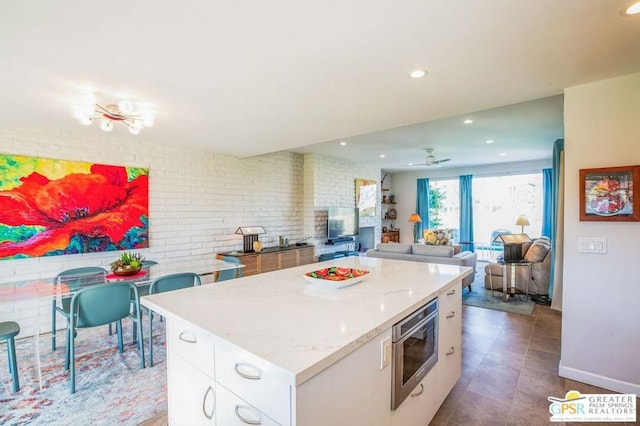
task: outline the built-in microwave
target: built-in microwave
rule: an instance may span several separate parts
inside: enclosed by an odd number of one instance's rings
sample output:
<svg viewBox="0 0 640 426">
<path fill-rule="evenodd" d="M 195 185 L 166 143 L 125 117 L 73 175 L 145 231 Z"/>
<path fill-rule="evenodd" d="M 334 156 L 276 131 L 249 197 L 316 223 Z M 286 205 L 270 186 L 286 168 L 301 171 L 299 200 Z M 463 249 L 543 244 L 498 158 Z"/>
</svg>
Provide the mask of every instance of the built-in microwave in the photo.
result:
<svg viewBox="0 0 640 426">
<path fill-rule="evenodd" d="M 392 386 L 392 396 L 391 407 L 393 411 L 404 401 L 436 363 L 438 358 L 438 298 L 432 300 L 393 326 L 392 331 L 393 355 Z"/>
</svg>

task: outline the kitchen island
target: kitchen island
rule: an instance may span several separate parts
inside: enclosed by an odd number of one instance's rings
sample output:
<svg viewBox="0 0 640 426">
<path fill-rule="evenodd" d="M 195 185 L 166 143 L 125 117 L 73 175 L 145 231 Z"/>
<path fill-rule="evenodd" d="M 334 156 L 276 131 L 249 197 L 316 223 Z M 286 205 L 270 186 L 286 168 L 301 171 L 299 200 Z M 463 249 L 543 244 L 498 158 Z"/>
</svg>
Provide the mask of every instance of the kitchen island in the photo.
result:
<svg viewBox="0 0 640 426">
<path fill-rule="evenodd" d="M 338 424 L 387 425 L 426 425 L 460 376 L 461 308 L 461 279 L 474 271 L 465 267 L 362 257 L 351 257 L 308 265 L 142 298 L 142 304 L 167 318 L 167 351 L 169 418 L 170 424 L 195 424 L 334 425 Z M 437 296 L 440 302 L 438 363 L 423 379 L 418 390 L 395 410 L 391 410 L 392 355 L 382 349 L 390 338 L 393 325 Z M 351 286 L 337 289 L 306 282 L 303 273 L 330 266 L 366 269 L 370 272 L 363 281 Z"/>
</svg>

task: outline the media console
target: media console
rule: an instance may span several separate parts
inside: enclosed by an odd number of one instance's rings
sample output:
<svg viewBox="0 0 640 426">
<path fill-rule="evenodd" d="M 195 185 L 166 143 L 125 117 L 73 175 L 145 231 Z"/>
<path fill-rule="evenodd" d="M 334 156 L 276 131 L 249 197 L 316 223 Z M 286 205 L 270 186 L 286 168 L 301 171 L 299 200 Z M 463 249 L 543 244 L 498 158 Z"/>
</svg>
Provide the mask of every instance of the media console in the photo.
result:
<svg viewBox="0 0 640 426">
<path fill-rule="evenodd" d="M 319 261 L 323 261 L 336 259 L 351 256 L 359 256 L 359 252 L 355 251 L 346 250 L 342 251 L 338 251 L 331 253 L 326 253 L 319 256 Z"/>
</svg>

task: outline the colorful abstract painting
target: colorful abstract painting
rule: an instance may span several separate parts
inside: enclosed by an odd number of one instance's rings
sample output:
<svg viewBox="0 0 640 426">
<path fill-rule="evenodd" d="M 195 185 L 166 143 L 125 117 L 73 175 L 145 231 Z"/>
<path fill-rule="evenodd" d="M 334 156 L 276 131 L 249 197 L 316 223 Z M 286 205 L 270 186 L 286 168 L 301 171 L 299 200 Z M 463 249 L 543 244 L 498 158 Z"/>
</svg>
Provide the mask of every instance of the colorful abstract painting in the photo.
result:
<svg viewBox="0 0 640 426">
<path fill-rule="evenodd" d="M 91 163 L 0 154 L 0 259 L 9 259 L 144 248 L 148 246 L 148 169 L 143 168 L 95 164 Z"/>
</svg>

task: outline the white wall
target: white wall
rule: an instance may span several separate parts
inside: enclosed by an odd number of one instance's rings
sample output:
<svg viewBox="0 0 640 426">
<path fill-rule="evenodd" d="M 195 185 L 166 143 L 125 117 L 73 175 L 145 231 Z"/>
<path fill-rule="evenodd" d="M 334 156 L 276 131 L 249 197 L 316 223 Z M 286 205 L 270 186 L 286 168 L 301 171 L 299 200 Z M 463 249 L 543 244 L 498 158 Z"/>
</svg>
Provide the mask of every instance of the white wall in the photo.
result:
<svg viewBox="0 0 640 426">
<path fill-rule="evenodd" d="M 631 75 L 565 89 L 565 205 L 563 321 L 560 375 L 616 391 L 640 394 L 640 263 L 638 259 L 640 251 L 640 222 L 579 222 L 579 169 L 640 164 L 640 72 Z M 607 239 L 607 253 L 603 255 L 577 253 L 579 237 L 602 237 Z"/>
<path fill-rule="evenodd" d="M 409 215 L 416 211 L 417 184 L 417 180 L 421 178 L 438 179 L 456 179 L 462 175 L 471 174 L 475 176 L 496 175 L 512 174 L 517 173 L 538 172 L 545 168 L 551 168 L 551 160 L 547 161 L 538 161 L 498 164 L 472 168 L 439 169 L 416 171 L 418 172 L 401 172 L 392 174 L 392 191 L 388 192 L 395 194 L 397 203 L 395 207 L 398 213 L 398 220 L 394 221 L 394 225 L 400 229 L 400 239 L 402 243 L 413 243 L 413 224 L 408 222 Z"/>
</svg>

